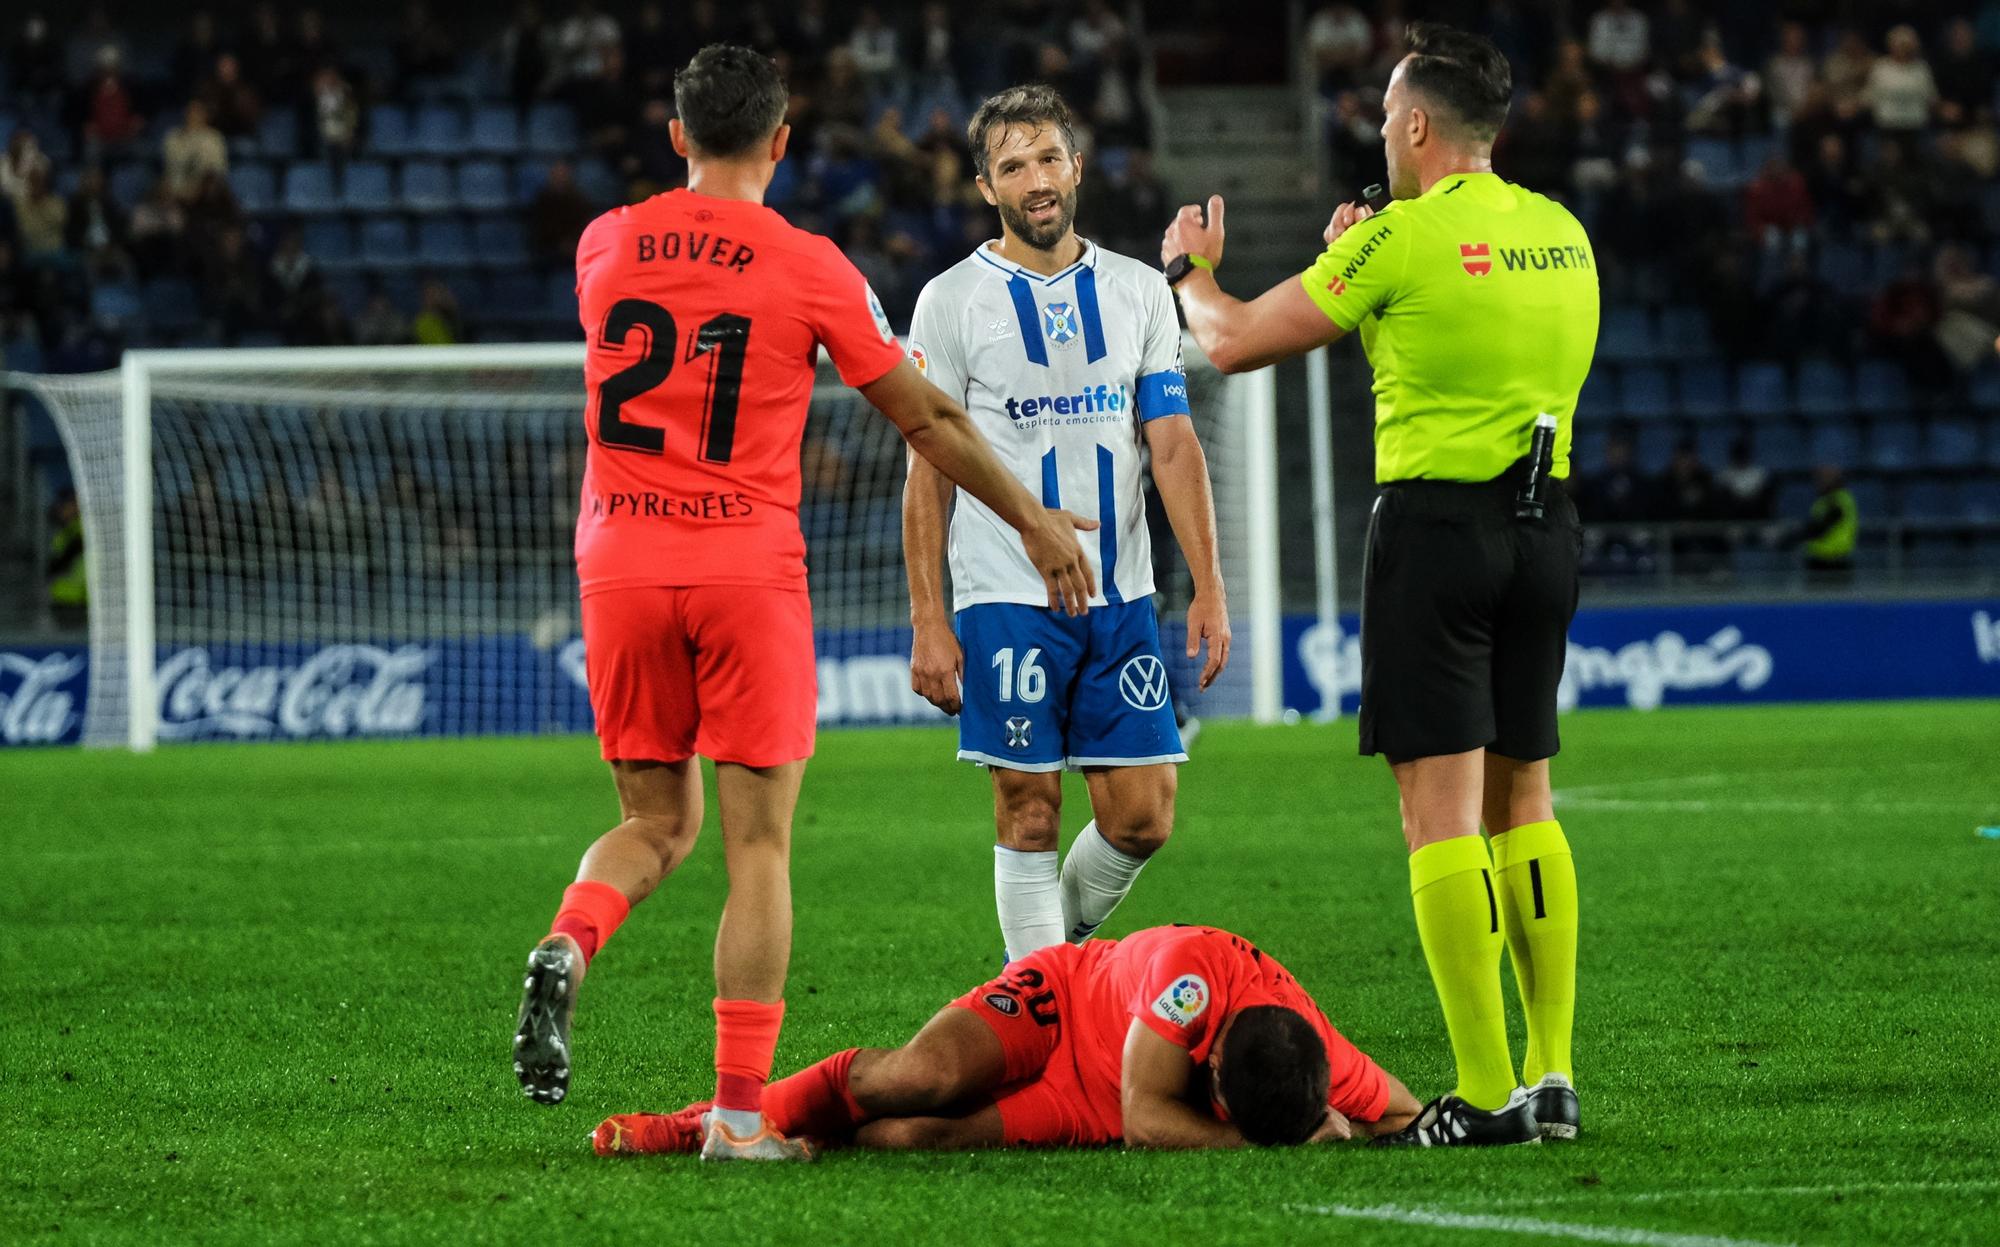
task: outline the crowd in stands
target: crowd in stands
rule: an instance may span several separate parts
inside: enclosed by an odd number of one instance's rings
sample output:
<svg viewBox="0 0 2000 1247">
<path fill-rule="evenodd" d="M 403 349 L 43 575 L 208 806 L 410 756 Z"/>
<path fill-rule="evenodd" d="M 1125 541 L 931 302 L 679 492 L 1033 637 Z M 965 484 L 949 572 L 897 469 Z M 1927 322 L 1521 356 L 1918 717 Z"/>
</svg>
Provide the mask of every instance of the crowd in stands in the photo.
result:
<svg viewBox="0 0 2000 1247">
<path fill-rule="evenodd" d="M 979 199 L 964 144 L 964 123 L 978 98 L 1012 81 L 1040 77 L 1058 84 L 1078 107 L 1096 165 L 1085 221 L 1108 243 L 1144 253 L 1166 202 L 1141 145 L 1146 134 L 1134 33 L 1110 0 L 957 5 L 647 1 L 614 8 L 520 0 L 508 17 L 447 24 L 417 0 L 394 29 L 349 28 L 315 10 L 264 2 L 238 22 L 203 8 L 179 17 L 178 33 L 115 22 L 101 5 L 59 30 L 50 13 L 15 18 L 0 62 L 0 335 L 10 366 L 64 371 L 109 366 L 123 344 L 447 342 L 472 337 L 571 336 L 577 331 L 561 293 L 578 234 L 597 211 L 685 183 L 685 163 L 673 152 L 671 72 L 701 46 L 721 39 L 748 42 L 779 60 L 792 90 L 790 155 L 772 189 L 772 201 L 798 223 L 834 237 L 869 277 L 894 318 L 905 317 L 922 282 L 994 232 L 990 209 Z M 525 128 L 548 121 L 559 146 L 418 151 L 442 198 L 425 202 L 390 127 L 428 104 L 512 110 Z M 484 154 L 506 180 L 498 202 L 473 199 L 469 173 L 455 157 Z M 301 165 L 326 178 L 331 209 L 358 209 L 322 220 L 293 188 Z M 439 207 L 472 210 L 470 229 L 417 214 Z M 451 164 L 467 176 L 454 202 Z"/>
</svg>

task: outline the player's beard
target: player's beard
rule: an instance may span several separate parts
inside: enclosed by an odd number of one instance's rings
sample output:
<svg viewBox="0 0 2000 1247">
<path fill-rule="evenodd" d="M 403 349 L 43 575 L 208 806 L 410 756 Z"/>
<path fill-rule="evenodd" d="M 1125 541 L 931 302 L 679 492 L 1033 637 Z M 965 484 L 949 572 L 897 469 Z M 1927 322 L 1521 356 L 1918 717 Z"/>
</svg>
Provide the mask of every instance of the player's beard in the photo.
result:
<svg viewBox="0 0 2000 1247">
<path fill-rule="evenodd" d="M 1055 192 L 1058 211 L 1046 224 L 1038 226 L 1031 221 L 1024 207 L 1011 205 L 1003 201 L 999 204 L 999 212 L 1004 225 L 1010 233 L 1037 250 L 1050 251 L 1069 233 L 1074 220 L 1078 196 L 1078 191 L 1074 188 L 1066 194 Z M 1041 195 L 1034 196 L 1039 204 Z"/>
</svg>

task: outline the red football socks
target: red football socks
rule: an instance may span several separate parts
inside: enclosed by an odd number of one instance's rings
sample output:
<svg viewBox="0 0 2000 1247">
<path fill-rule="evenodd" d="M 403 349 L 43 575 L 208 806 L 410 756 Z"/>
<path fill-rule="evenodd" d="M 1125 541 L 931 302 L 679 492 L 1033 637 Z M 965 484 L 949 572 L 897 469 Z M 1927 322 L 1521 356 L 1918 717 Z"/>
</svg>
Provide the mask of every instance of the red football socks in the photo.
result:
<svg viewBox="0 0 2000 1247">
<path fill-rule="evenodd" d="M 763 1091 L 768 1080 L 784 1013 L 783 1000 L 772 1003 L 716 998 L 713 1003 L 717 1033 L 715 1060 L 717 1072 L 716 1108 L 752 1113 L 761 1111 Z"/>
<path fill-rule="evenodd" d="M 561 907 L 551 927 L 551 934 L 566 934 L 575 940 L 580 948 L 586 965 L 628 915 L 631 905 L 622 892 L 607 884 L 591 881 L 573 883 L 565 891 Z"/>
<path fill-rule="evenodd" d="M 824 1140 L 842 1139 L 873 1117 L 857 1103 L 848 1088 L 849 1071 L 859 1049 L 848 1049 L 763 1088 L 763 1111 L 766 1119 L 776 1131 L 789 1137 L 806 1137 Z"/>
</svg>

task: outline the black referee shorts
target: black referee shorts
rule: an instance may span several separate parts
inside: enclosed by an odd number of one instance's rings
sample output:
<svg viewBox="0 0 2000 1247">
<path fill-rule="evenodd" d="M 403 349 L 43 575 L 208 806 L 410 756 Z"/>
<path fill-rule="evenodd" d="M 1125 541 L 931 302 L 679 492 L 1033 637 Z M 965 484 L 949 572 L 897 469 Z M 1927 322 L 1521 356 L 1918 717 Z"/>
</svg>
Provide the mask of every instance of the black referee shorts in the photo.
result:
<svg viewBox="0 0 2000 1247">
<path fill-rule="evenodd" d="M 1398 762 L 1483 748 L 1523 762 L 1549 758 L 1559 751 L 1556 705 L 1571 620 L 1577 606 L 1581 532 L 1576 511 L 1560 481 L 1547 481 L 1546 515 L 1539 522 L 1514 518 L 1515 473 L 1490 482 L 1404 481 L 1384 485 L 1371 520 L 1364 575 L 1360 752 Z"/>
</svg>

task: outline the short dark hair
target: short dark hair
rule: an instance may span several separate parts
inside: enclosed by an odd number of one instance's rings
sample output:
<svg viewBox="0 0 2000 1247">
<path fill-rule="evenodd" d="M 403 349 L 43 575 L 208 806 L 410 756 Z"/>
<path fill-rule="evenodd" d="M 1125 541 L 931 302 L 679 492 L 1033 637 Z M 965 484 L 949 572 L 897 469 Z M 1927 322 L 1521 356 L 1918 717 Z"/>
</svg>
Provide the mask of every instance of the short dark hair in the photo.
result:
<svg viewBox="0 0 2000 1247">
<path fill-rule="evenodd" d="M 1058 91 L 1044 84 L 1029 84 L 1009 88 L 984 100 L 968 122 L 967 137 L 976 173 L 983 178 L 989 173 L 989 145 L 994 129 L 1018 124 L 1036 127 L 1053 126 L 1059 130 L 1067 148 L 1073 153 L 1077 150 L 1073 112 Z"/>
<path fill-rule="evenodd" d="M 718 43 L 706 45 L 673 78 L 675 109 L 689 144 L 704 155 L 723 159 L 743 155 L 771 137 L 783 122 L 788 104 L 788 92 L 773 60 L 757 51 L 738 45 Z"/>
<path fill-rule="evenodd" d="M 1490 142 L 1498 133 L 1506 118 L 1512 94 L 1512 71 L 1502 51 L 1486 37 L 1441 23 L 1420 21 L 1409 24 L 1406 41 L 1412 55 L 1404 71 L 1409 88 L 1454 114 L 1478 140 Z"/>
<path fill-rule="evenodd" d="M 1330 1069 L 1324 1043 L 1309 1021 L 1295 1010 L 1275 1005 L 1257 1005 L 1236 1012 L 1224 1041 L 1220 1059 L 1219 1089 L 1229 1117 L 1249 1142 L 1260 1145 L 1290 1145 L 1305 1142 L 1323 1121 L 1328 1105 Z"/>
</svg>

